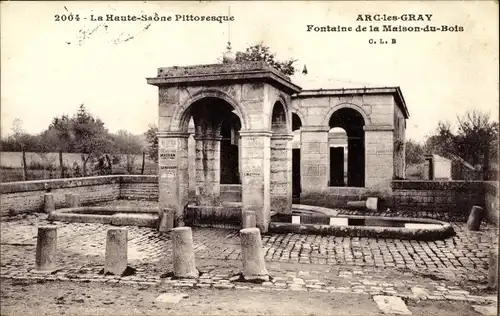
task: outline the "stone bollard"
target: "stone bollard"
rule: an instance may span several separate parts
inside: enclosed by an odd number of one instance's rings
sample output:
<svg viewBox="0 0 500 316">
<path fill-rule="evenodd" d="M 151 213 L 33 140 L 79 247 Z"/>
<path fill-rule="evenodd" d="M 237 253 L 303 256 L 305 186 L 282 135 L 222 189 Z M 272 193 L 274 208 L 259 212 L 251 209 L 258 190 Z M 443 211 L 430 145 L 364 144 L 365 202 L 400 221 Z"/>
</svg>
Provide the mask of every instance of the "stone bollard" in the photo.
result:
<svg viewBox="0 0 500 316">
<path fill-rule="evenodd" d="M 39 271 L 48 272 L 55 270 L 56 266 L 56 260 L 57 238 L 57 226 L 43 226 L 38 228 L 37 245 L 36 250 L 35 269 Z"/>
<path fill-rule="evenodd" d="M 161 232 L 167 232 L 172 230 L 174 226 L 174 219 L 173 212 L 168 210 L 161 210 L 159 214 L 159 218 L 158 231 Z"/>
<path fill-rule="evenodd" d="M 489 265 L 488 276 L 488 286 L 492 289 L 498 289 L 498 248 L 496 247 L 490 249 Z"/>
<path fill-rule="evenodd" d="M 368 197 L 366 201 L 366 209 L 370 210 L 371 211 L 377 211 L 378 209 L 378 198 L 374 197 Z"/>
<path fill-rule="evenodd" d="M 251 228 L 256 227 L 256 213 L 252 211 L 246 211 L 242 213 L 244 214 L 243 215 L 242 228 Z"/>
<path fill-rule="evenodd" d="M 128 261 L 128 233 L 127 229 L 121 228 L 114 228 L 112 229 L 108 229 L 107 234 L 105 257 L 105 264 L 104 273 L 110 273 L 114 275 L 122 275 L 125 270 L 126 270 Z"/>
<path fill-rule="evenodd" d="M 268 272 L 265 266 L 264 254 L 262 246 L 260 231 L 258 228 L 247 228 L 240 230 L 242 252 L 243 274 L 244 280 L 261 280 L 268 281 L 269 277 Z"/>
<path fill-rule="evenodd" d="M 173 257 L 174 275 L 175 277 L 184 278 L 197 278 L 199 275 L 199 271 L 196 269 L 194 252 L 193 243 L 192 231 L 190 227 L 179 227 L 172 229 Z"/>
<path fill-rule="evenodd" d="M 352 209 L 364 209 L 366 206 L 366 201 L 348 201 L 347 204 L 347 208 Z"/>
<path fill-rule="evenodd" d="M 471 231 L 478 231 L 480 227 L 482 218 L 483 216 L 483 208 L 478 206 L 473 206 L 468 219 L 467 224 L 467 229 Z"/>
<path fill-rule="evenodd" d="M 46 193 L 44 196 L 44 209 L 45 213 L 49 214 L 53 211 L 55 210 L 55 206 L 54 197 L 52 193 Z"/>
<path fill-rule="evenodd" d="M 79 194 L 73 193 L 67 193 L 65 196 L 66 207 L 69 208 L 79 207 L 80 202 L 80 198 Z"/>
</svg>

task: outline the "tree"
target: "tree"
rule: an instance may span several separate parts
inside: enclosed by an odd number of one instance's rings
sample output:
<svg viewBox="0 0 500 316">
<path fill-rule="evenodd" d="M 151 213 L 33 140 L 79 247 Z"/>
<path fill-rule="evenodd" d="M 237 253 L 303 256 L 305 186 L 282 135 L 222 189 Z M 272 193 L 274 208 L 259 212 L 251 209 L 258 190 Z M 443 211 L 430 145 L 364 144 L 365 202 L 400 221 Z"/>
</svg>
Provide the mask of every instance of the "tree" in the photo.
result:
<svg viewBox="0 0 500 316">
<path fill-rule="evenodd" d="M 490 172 L 490 161 L 498 159 L 498 133 L 499 127 L 498 122 L 491 121 L 490 116 L 480 111 L 473 110 L 466 113 L 461 117 L 457 117 L 457 123 L 458 129 L 456 133 L 451 132 L 449 123 L 440 122 L 438 126 L 437 133 L 428 138 L 425 145 L 425 150 L 430 153 L 434 153 L 449 158 L 454 158 L 451 156 L 457 156 L 469 163 L 475 166 L 482 166 L 483 180 L 489 180 L 492 176 Z"/>
<path fill-rule="evenodd" d="M 448 122 L 443 122 L 439 121 L 436 133 L 428 138 L 425 143 L 424 151 L 429 154 L 435 154 L 440 155 L 444 157 L 451 158 L 450 154 L 456 154 L 456 149 L 455 147 L 456 143 L 456 139 L 455 135 L 451 132 L 450 123 Z"/>
<path fill-rule="evenodd" d="M 482 165 L 483 179 L 490 180 L 490 164 L 491 158 L 498 159 L 498 135 L 499 127 L 498 122 L 491 121 L 489 114 L 474 110 L 466 113 L 463 117 L 457 117 L 458 123 L 458 132 L 456 138 L 456 149 L 462 158 L 474 165 Z"/>
<path fill-rule="evenodd" d="M 147 149 L 148 155 L 150 159 L 156 162 L 158 162 L 158 136 L 157 138 L 158 129 L 159 128 L 154 125 L 149 125 L 149 127 L 146 133 L 145 134 L 146 140 L 149 144 L 148 148 Z"/>
<path fill-rule="evenodd" d="M 75 143 L 73 144 L 75 151 L 81 154 L 83 175 L 86 176 L 86 168 L 87 164 L 90 159 L 97 158 L 105 154 L 112 146 L 111 138 L 107 130 L 104 126 L 104 124 L 99 118 L 95 118 L 90 112 L 89 114 L 82 103 L 77 113 L 72 120 L 72 131 L 74 134 Z"/>
<path fill-rule="evenodd" d="M 298 60 L 292 59 L 281 61 L 275 59 L 275 54 L 271 52 L 269 47 L 262 42 L 261 43 L 248 47 L 245 52 L 236 52 L 236 62 L 249 61 L 264 61 L 269 65 L 280 71 L 284 74 L 290 76 L 294 74 L 296 70 L 293 64 Z"/>
<path fill-rule="evenodd" d="M 424 150 L 423 146 L 416 142 L 410 139 L 406 142 L 405 155 L 405 160 L 406 166 L 408 166 L 418 164 L 424 162 Z"/>
<path fill-rule="evenodd" d="M 112 142 L 111 137 L 101 120 L 95 117 L 87 111 L 83 104 L 81 104 L 76 114 L 71 117 L 64 115 L 54 118 L 47 131 L 43 133 L 46 140 L 61 151 L 75 152 L 81 154 L 83 176 L 87 175 L 87 165 L 89 161 L 102 156 L 112 149 Z M 53 143 L 55 140 L 56 144 Z"/>
<path fill-rule="evenodd" d="M 142 150 L 142 146 L 140 142 L 138 137 L 124 130 L 120 130 L 116 135 L 113 135 L 113 143 L 116 154 L 117 153 L 125 156 L 126 163 L 126 167 L 128 174 L 132 173 L 135 160 L 137 155 L 141 154 Z"/>
</svg>

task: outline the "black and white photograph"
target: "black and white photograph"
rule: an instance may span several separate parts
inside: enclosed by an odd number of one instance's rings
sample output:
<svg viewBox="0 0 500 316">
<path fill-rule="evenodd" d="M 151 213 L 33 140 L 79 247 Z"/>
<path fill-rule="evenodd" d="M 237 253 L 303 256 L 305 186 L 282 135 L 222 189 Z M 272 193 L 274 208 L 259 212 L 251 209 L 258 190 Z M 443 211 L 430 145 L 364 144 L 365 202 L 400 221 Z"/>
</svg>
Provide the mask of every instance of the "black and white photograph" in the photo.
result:
<svg viewBox="0 0 500 316">
<path fill-rule="evenodd" d="M 499 168 L 499 1 L 373 1 L 0 1 L 0 109 L 0 315 L 309 315 L 434 315 L 467 316 L 498 315 Z"/>
</svg>

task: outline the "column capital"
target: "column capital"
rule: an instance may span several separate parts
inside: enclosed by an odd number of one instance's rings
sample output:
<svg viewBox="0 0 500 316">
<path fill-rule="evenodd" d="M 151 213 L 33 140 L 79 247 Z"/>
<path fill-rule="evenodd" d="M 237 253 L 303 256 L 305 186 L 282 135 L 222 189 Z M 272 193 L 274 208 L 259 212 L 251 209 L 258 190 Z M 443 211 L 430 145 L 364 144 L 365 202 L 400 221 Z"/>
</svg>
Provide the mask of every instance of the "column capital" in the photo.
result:
<svg viewBox="0 0 500 316">
<path fill-rule="evenodd" d="M 209 135 L 211 134 L 205 135 L 196 135 L 195 133 L 194 138 L 196 140 L 210 140 L 221 141 L 223 137 L 221 136 Z"/>
<path fill-rule="evenodd" d="M 294 136 L 293 134 L 281 133 L 274 133 L 271 137 L 271 139 L 275 140 L 279 139 L 280 140 L 292 140 Z"/>
<path fill-rule="evenodd" d="M 157 132 L 156 134 L 158 138 L 188 138 L 190 134 L 186 132 L 182 132 L 174 131 L 176 132 L 170 131 L 160 131 L 162 132 Z"/>
<path fill-rule="evenodd" d="M 367 126 L 363 126 L 363 130 L 366 131 L 394 131 L 394 127 L 390 125 L 369 125 Z"/>
<path fill-rule="evenodd" d="M 330 128 L 329 126 L 319 125 L 305 125 L 300 128 L 301 132 L 327 132 L 331 129 Z"/>
<path fill-rule="evenodd" d="M 239 133 L 240 137 L 260 137 L 258 136 L 265 137 L 270 137 L 274 134 L 271 131 L 267 130 L 240 130 Z"/>
</svg>

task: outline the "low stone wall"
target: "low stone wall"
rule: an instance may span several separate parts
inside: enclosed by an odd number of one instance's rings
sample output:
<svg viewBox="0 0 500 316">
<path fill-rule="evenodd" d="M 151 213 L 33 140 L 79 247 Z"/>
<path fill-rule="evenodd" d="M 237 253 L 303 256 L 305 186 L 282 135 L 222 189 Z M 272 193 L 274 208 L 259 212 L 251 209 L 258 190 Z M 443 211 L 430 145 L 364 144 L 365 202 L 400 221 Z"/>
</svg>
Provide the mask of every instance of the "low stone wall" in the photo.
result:
<svg viewBox="0 0 500 316">
<path fill-rule="evenodd" d="M 485 194 L 485 215 L 489 222 L 494 223 L 497 227 L 499 224 L 499 182 L 494 181 L 484 182 Z"/>
<path fill-rule="evenodd" d="M 481 181 L 410 181 L 400 180 L 392 182 L 393 196 L 393 207 L 398 211 L 415 211 L 446 212 L 453 216 L 463 217 L 467 217 L 473 205 L 485 206 L 485 182 Z"/>
<path fill-rule="evenodd" d="M 107 176 L 46 180 L 11 182 L 0 184 L 0 216 L 6 216 L 27 213 L 39 212 L 43 211 L 44 205 L 44 194 L 49 192 L 53 194 L 56 208 L 60 208 L 65 207 L 65 195 L 68 193 L 76 193 L 80 195 L 80 204 L 87 205 L 119 199 L 150 200 L 154 201 L 158 200 L 158 179 L 156 175 L 117 175 L 115 176 Z M 221 185 L 221 195 L 229 201 L 241 201 L 241 186 L 237 185 Z"/>
<path fill-rule="evenodd" d="M 2 183 L 0 186 L 0 216 L 3 216 L 43 211 L 44 203 L 44 194 L 49 192 L 53 194 L 56 208 L 60 208 L 65 206 L 65 194 L 70 193 L 76 193 L 80 195 L 80 203 L 84 205 L 93 203 L 110 201 L 119 198 L 120 194 L 120 176 L 103 176 L 101 177 L 73 178 L 49 180 L 29 181 Z"/>
<path fill-rule="evenodd" d="M 328 187 L 319 192 L 302 192 L 300 196 L 300 204 L 319 206 L 331 208 L 343 208 L 347 207 L 347 201 L 360 201 L 372 196 L 380 197 L 380 202 L 391 201 L 391 196 L 390 192 L 383 192 L 365 188 L 351 187 Z"/>
<path fill-rule="evenodd" d="M 124 199 L 145 200 L 158 201 L 158 177 L 155 175 L 125 175 L 120 177 L 120 187 L 119 198 Z"/>
</svg>

